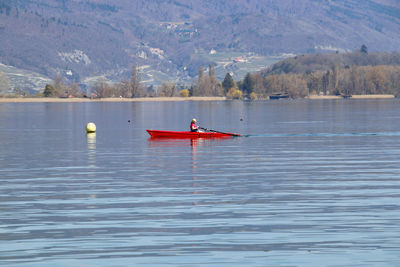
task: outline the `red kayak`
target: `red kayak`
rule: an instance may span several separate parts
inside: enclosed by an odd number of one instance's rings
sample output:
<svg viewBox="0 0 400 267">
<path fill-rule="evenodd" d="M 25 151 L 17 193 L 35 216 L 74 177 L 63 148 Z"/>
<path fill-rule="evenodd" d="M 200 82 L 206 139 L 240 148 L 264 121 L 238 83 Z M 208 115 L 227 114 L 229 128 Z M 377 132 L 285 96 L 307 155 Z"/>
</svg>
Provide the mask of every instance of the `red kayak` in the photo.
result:
<svg viewBox="0 0 400 267">
<path fill-rule="evenodd" d="M 151 137 L 158 138 L 220 138 L 237 136 L 241 136 L 240 134 L 230 133 L 228 133 L 216 131 L 211 130 L 207 132 L 201 132 L 179 131 L 173 131 L 151 130 L 147 130 L 149 129 L 145 130 L 150 134 Z"/>
</svg>

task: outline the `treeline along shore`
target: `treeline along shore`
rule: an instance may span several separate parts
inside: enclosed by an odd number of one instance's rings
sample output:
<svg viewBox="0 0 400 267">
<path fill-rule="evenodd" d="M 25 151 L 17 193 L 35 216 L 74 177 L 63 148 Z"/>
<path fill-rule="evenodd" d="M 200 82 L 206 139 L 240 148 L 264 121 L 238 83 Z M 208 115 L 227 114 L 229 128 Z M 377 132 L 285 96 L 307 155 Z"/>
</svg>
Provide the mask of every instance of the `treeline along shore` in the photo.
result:
<svg viewBox="0 0 400 267">
<path fill-rule="evenodd" d="M 272 94 L 274 92 L 286 92 L 289 96 L 293 98 L 313 96 L 342 96 L 347 97 L 359 95 L 387 95 L 400 96 L 400 53 L 368 53 L 365 46 L 359 51 L 341 54 L 340 53 L 311 55 L 302 55 L 284 60 L 259 73 L 249 74 L 245 77 L 244 82 L 249 75 L 253 82 L 250 89 L 258 95 Z"/>
<path fill-rule="evenodd" d="M 75 97 L 68 98 L 50 97 L 0 97 L 0 103 L 29 103 L 44 102 L 53 103 L 88 102 L 157 102 L 174 101 L 178 102 L 183 101 L 221 101 L 226 100 L 226 97 L 147 97 L 125 98 L 117 97 L 97 98 L 89 99 L 91 98 Z"/>
<path fill-rule="evenodd" d="M 400 53 L 368 53 L 367 48 L 363 45 L 359 51 L 344 53 L 318 54 L 300 55 L 286 59 L 258 72 L 246 74 L 243 80 L 235 81 L 231 73 L 227 73 L 223 81 L 219 81 L 216 77 L 213 64 L 209 64 L 207 69 L 200 65 L 198 76 L 190 86 L 180 85 L 173 82 L 165 81 L 159 86 L 144 86 L 141 81 L 139 67 L 133 65 L 130 79 L 115 83 L 110 83 L 103 79 L 98 80 L 84 92 L 77 83 L 68 84 L 60 77 L 56 77 L 51 84 L 47 84 L 41 93 L 34 95 L 24 95 L 34 101 L 40 99 L 53 102 L 58 101 L 94 101 L 164 101 L 168 99 L 174 101 L 185 100 L 198 100 L 247 99 L 256 100 L 288 98 L 331 99 L 354 97 L 352 98 L 391 98 L 400 96 Z M 14 95 L 3 96 L 2 101 L 9 101 Z"/>
<path fill-rule="evenodd" d="M 219 101 L 232 100 L 231 98 L 223 97 L 225 96 L 219 97 L 200 96 L 198 97 L 148 97 L 126 98 L 115 97 L 99 98 L 92 99 L 88 98 L 75 97 L 69 98 L 47 97 L 38 97 L 26 96 L 24 97 L 0 97 L 0 103 L 73 103 L 96 102 L 165 102 L 200 101 Z M 355 99 L 392 99 L 397 97 L 391 94 L 369 94 L 367 95 L 354 95 L 350 98 Z M 338 100 L 346 98 L 342 96 L 326 95 L 328 96 L 320 95 L 311 95 L 304 98 L 304 99 L 317 100 Z"/>
</svg>

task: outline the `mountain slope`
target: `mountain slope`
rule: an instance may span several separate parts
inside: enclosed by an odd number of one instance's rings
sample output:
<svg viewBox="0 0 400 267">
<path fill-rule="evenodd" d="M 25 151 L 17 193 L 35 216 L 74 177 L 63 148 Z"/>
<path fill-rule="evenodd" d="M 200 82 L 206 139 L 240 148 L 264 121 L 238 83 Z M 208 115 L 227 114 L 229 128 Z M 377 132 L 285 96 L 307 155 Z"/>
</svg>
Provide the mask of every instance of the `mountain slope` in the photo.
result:
<svg viewBox="0 0 400 267">
<path fill-rule="evenodd" d="M 154 83 L 154 76 L 177 78 L 183 80 L 188 80 L 197 74 L 199 65 L 213 63 L 208 55 L 212 49 L 219 53 L 231 53 L 244 54 L 250 52 L 260 56 L 269 56 L 287 53 L 310 53 L 335 50 L 342 51 L 358 49 L 362 44 L 366 44 L 370 51 L 399 51 L 400 39 L 398 32 L 400 25 L 400 9 L 399 2 L 394 0 L 305 0 L 301 1 L 291 0 L 284 1 L 272 0 L 222 0 L 218 1 L 206 0 L 202 1 L 190 0 L 62 0 L 0 0 L 0 63 L 37 72 L 51 78 L 59 74 L 72 81 L 82 82 L 89 77 L 103 75 L 115 80 L 128 77 L 129 71 L 133 63 L 143 67 L 143 74 L 150 74 L 144 78 Z M 226 62 L 233 61 L 228 56 Z M 222 73 L 225 67 L 220 65 Z"/>
</svg>

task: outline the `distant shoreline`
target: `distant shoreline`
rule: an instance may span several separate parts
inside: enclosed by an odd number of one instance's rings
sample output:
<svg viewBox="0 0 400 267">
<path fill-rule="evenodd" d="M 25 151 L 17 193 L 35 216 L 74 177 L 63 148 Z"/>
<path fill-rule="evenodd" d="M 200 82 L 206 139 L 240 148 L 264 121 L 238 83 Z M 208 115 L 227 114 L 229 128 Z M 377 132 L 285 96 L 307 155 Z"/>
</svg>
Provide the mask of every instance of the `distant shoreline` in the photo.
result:
<svg viewBox="0 0 400 267">
<path fill-rule="evenodd" d="M 167 102 L 196 101 L 223 101 L 228 99 L 225 97 L 154 97 L 132 98 L 100 98 L 96 99 L 82 98 L 72 98 L 36 97 L 17 97 L 13 98 L 9 97 L 0 97 L 0 103 L 75 103 L 98 102 Z M 352 95 L 350 99 L 392 99 L 396 96 L 389 94 L 367 94 L 365 95 Z M 334 96 L 310 95 L 304 99 L 317 100 L 336 100 L 343 99 L 343 96 Z"/>
<path fill-rule="evenodd" d="M 388 99 L 395 98 L 395 96 L 390 94 L 364 94 L 362 95 L 351 95 L 350 99 Z M 326 96 L 322 95 L 311 95 L 305 98 L 307 99 L 316 100 L 335 99 L 345 99 L 341 96 L 327 95 Z"/>
<path fill-rule="evenodd" d="M 77 102 L 77 103 L 81 102 L 85 103 L 86 102 L 162 102 L 173 101 L 171 102 L 178 101 L 221 101 L 226 100 L 226 97 L 154 97 L 132 98 L 98 98 L 94 99 L 86 98 L 60 98 L 48 97 L 26 98 L 22 97 L 20 98 L 0 98 L 0 103 L 38 103 L 42 102 L 57 103 L 72 103 Z"/>
</svg>

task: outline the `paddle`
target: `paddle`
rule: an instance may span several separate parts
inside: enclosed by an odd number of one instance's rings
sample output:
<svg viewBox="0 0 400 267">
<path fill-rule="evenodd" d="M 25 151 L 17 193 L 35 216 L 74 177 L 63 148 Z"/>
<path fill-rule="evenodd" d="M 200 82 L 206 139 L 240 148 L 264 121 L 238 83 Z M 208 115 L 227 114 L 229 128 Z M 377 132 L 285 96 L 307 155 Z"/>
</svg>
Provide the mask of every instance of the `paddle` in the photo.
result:
<svg viewBox="0 0 400 267">
<path fill-rule="evenodd" d="M 219 133 L 233 136 L 241 136 L 240 134 L 230 133 L 223 132 L 210 129 L 208 129 L 201 127 L 197 127 L 200 129 L 211 132 Z"/>
</svg>

